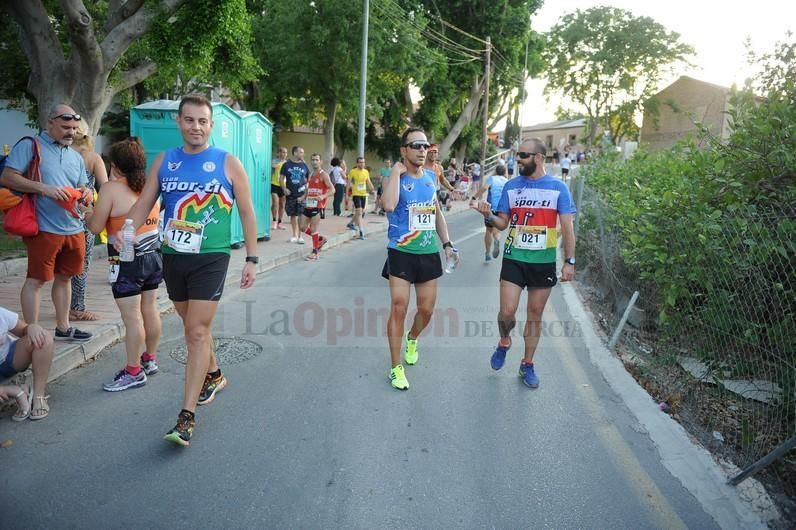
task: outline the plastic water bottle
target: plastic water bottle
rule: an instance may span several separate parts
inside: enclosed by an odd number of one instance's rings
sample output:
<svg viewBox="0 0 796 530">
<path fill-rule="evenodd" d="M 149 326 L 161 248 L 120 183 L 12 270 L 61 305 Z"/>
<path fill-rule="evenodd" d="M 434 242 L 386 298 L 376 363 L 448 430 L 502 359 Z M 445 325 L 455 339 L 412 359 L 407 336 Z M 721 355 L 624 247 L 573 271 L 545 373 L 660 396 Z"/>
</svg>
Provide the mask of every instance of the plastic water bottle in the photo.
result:
<svg viewBox="0 0 796 530">
<path fill-rule="evenodd" d="M 135 253 L 134 247 L 135 237 L 135 230 L 132 219 L 126 219 L 122 231 L 122 249 L 120 253 L 120 260 L 124 262 L 130 262 L 134 261 Z"/>
<path fill-rule="evenodd" d="M 460 259 L 458 249 L 452 249 L 453 255 L 449 256 L 446 255 L 446 265 L 443 271 L 448 274 L 452 274 L 456 268 L 458 264 Z"/>
</svg>

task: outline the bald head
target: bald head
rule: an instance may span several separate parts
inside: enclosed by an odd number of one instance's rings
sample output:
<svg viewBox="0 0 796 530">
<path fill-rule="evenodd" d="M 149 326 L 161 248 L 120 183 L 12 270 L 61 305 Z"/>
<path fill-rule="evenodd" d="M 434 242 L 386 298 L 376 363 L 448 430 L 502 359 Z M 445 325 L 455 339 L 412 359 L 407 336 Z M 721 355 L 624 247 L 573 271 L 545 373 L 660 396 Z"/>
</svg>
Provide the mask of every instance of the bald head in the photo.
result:
<svg viewBox="0 0 796 530">
<path fill-rule="evenodd" d="M 70 146 L 73 142 L 76 136 L 79 122 L 81 121 L 81 117 L 67 104 L 59 103 L 52 106 L 49 113 L 48 118 L 47 132 L 55 141 L 63 146 Z"/>
</svg>

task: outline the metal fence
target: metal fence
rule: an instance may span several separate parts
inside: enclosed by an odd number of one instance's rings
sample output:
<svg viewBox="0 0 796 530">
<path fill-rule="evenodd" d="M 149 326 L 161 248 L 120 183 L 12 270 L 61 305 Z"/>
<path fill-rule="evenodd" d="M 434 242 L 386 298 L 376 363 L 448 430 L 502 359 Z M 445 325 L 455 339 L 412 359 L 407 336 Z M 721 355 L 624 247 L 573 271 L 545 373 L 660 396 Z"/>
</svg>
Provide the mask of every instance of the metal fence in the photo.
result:
<svg viewBox="0 0 796 530">
<path fill-rule="evenodd" d="M 577 247 L 579 286 L 607 336 L 613 335 L 635 292 L 639 294 L 614 349 L 640 384 L 660 403 L 661 410 L 678 421 L 709 450 L 738 473 L 771 454 L 770 463 L 756 475 L 777 503 L 786 521 L 796 522 L 796 451 L 792 450 L 796 433 L 796 299 L 794 287 L 796 221 L 792 212 L 736 213 L 711 220 L 714 240 L 701 247 L 683 243 L 677 236 L 681 221 L 674 214 L 665 232 L 669 256 L 676 257 L 665 273 L 686 287 L 673 305 L 655 278 L 642 278 L 642 273 L 628 266 L 622 256 L 632 249 L 617 228 L 611 204 L 577 178 L 570 185 L 578 202 Z M 668 318 L 661 320 L 661 312 L 666 306 Z"/>
</svg>

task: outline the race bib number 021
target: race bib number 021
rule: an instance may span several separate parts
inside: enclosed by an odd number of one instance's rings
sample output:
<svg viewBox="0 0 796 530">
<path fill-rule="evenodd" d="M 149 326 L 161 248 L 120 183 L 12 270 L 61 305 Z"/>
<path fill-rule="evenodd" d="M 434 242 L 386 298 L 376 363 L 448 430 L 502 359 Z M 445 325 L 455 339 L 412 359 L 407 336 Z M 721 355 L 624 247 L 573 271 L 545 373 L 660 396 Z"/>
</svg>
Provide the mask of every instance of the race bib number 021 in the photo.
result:
<svg viewBox="0 0 796 530">
<path fill-rule="evenodd" d="M 204 224 L 173 219 L 169 219 L 166 226 L 165 233 L 165 240 L 167 245 L 178 252 L 189 253 L 199 253 L 203 237 Z"/>
<path fill-rule="evenodd" d="M 514 245 L 516 248 L 526 250 L 543 250 L 547 248 L 547 227 L 541 226 L 518 226 L 516 232 L 516 238 Z"/>
<path fill-rule="evenodd" d="M 413 231 L 427 231 L 436 229 L 435 214 L 435 206 L 416 206 L 410 207 L 410 219 L 409 228 Z"/>
</svg>

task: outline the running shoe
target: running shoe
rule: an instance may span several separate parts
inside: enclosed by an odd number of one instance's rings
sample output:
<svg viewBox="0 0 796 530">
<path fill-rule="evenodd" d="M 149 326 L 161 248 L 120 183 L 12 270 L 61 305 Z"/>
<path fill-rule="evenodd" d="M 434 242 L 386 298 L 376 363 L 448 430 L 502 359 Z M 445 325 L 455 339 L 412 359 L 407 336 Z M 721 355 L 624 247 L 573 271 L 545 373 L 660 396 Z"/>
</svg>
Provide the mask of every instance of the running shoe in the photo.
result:
<svg viewBox="0 0 796 530">
<path fill-rule="evenodd" d="M 406 378 L 403 366 L 399 364 L 399 365 L 391 369 L 390 376 L 392 386 L 397 389 L 402 390 L 409 390 L 409 384 Z"/>
<path fill-rule="evenodd" d="M 363 231 L 360 230 L 359 233 L 358 239 L 361 240 L 365 240 L 365 236 Z"/>
<path fill-rule="evenodd" d="M 178 417 L 175 427 L 168 432 L 164 437 L 164 439 L 173 443 L 186 447 L 190 445 L 190 441 L 195 427 L 195 417 L 186 411 L 181 411 Z"/>
<path fill-rule="evenodd" d="M 419 352 L 417 350 L 417 339 L 409 339 L 409 331 L 406 335 L 406 339 L 405 362 L 409 365 L 413 365 L 417 363 L 418 359 Z"/>
<path fill-rule="evenodd" d="M 490 363 L 493 370 L 500 370 L 504 365 L 507 352 L 510 346 L 503 346 L 499 342 L 493 354 L 492 355 Z"/>
<path fill-rule="evenodd" d="M 120 371 L 116 374 L 111 382 L 103 384 L 103 390 L 110 392 L 117 392 L 145 385 L 147 381 L 146 371 L 142 370 L 135 376 L 127 372 L 125 368 Z"/>
<path fill-rule="evenodd" d="M 286 229 L 281 222 L 277 222 L 276 227 L 277 230 L 286 230 Z"/>
<path fill-rule="evenodd" d="M 81 342 L 87 341 L 94 337 L 92 333 L 83 331 L 73 327 L 69 327 L 67 330 L 63 331 L 57 328 L 56 327 L 54 336 L 55 340 L 65 340 Z"/>
<path fill-rule="evenodd" d="M 497 259 L 500 254 L 500 242 L 498 238 L 494 238 L 493 240 L 492 253 L 492 257 L 496 259 Z"/>
<path fill-rule="evenodd" d="M 203 405 L 210 404 L 215 398 L 216 393 L 224 389 L 228 382 L 222 373 L 218 378 L 213 378 L 211 374 L 207 374 L 197 402 L 198 405 Z"/>
<path fill-rule="evenodd" d="M 294 236 L 292 236 L 289 240 L 290 243 L 296 243 L 298 240 L 299 239 Z"/>
<path fill-rule="evenodd" d="M 305 240 L 304 238 L 300 236 L 297 241 L 297 243 L 302 245 L 305 244 Z"/>
<path fill-rule="evenodd" d="M 154 357 L 150 358 L 149 360 L 145 360 L 143 354 L 141 357 L 141 364 L 143 369 L 147 376 L 155 374 L 159 371 L 159 368 Z"/>
<path fill-rule="evenodd" d="M 356 231 L 356 229 L 355 225 L 351 222 L 349 222 L 346 226 L 348 229 Z"/>
<path fill-rule="evenodd" d="M 523 383 L 527 386 L 531 388 L 537 388 L 540 382 L 538 377 L 536 376 L 533 363 L 526 364 L 524 361 L 520 364 L 519 375 L 522 379 Z"/>
<path fill-rule="evenodd" d="M 306 256 L 305 256 L 304 260 L 307 261 L 318 261 L 318 255 L 314 250 L 313 252 Z"/>
<path fill-rule="evenodd" d="M 485 262 L 488 262 L 492 260 L 492 257 L 488 254 L 486 254 L 485 257 Z"/>
</svg>

